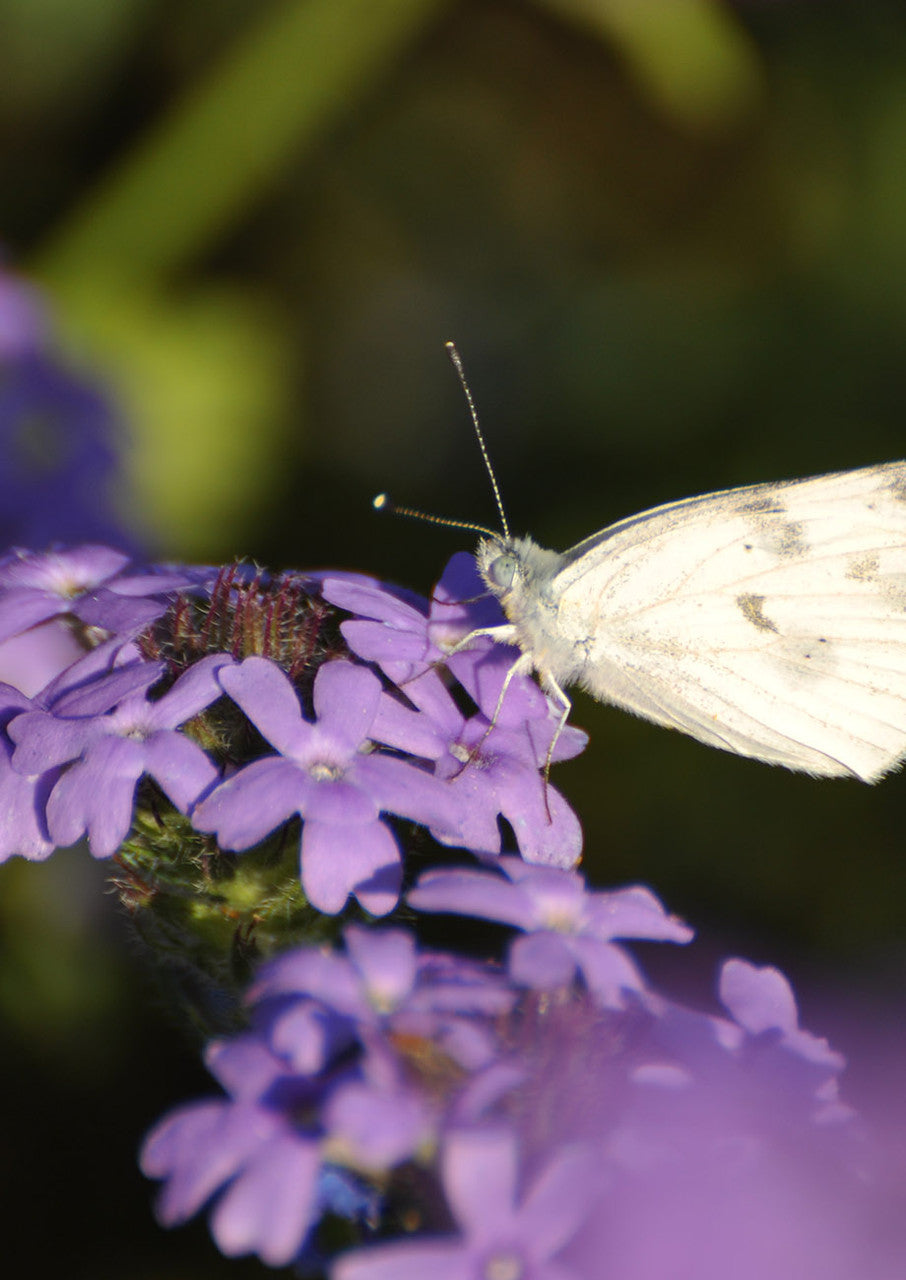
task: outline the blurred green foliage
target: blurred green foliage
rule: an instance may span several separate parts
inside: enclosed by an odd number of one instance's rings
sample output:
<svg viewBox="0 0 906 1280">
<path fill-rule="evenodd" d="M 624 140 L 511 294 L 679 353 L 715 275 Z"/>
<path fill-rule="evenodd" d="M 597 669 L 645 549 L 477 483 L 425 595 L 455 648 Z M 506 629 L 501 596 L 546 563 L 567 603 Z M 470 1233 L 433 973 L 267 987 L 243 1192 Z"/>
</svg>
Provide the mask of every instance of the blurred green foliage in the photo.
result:
<svg viewBox="0 0 906 1280">
<path fill-rule="evenodd" d="M 108 381 L 128 414 L 131 478 L 122 507 L 162 554 L 214 560 L 246 553 L 274 566 L 340 564 L 427 589 L 462 537 L 374 517 L 368 499 L 380 489 L 427 509 L 488 522 L 494 509 L 442 342 L 458 339 L 515 526 L 564 547 L 621 515 L 697 491 L 868 464 L 906 453 L 906 8 L 896 1 L 708 0 L 0 0 L 0 236 L 14 265 L 34 273 L 50 292 L 70 356 Z M 556 773 L 587 827 L 587 870 L 599 884 L 644 879 L 711 936 L 802 975 L 826 967 L 902 982 L 906 779 L 897 776 L 876 789 L 810 780 L 723 755 L 578 698 L 574 718 L 593 733 L 586 756 Z M 187 1249 L 193 1276 L 222 1273 L 200 1231 L 129 1251 L 147 1224 L 147 1193 L 126 1160 L 133 1200 L 101 1243 L 88 1194 L 70 1214 L 69 1275 L 154 1276 Z M 45 965 L 21 958 L 42 914 L 43 879 L 2 876 L 4 959 L 24 975 L 38 1009 L 79 1009 L 83 1032 L 117 996 L 105 987 L 94 1004 L 71 983 L 95 990 L 98 959 L 69 941 L 51 952 L 68 984 L 48 994 Z M 155 1111 L 174 1099 L 175 1050 L 147 1051 L 164 1023 L 134 1009 L 103 1031 L 118 1062 L 159 1066 L 163 1078 L 131 1075 L 126 1155 Z M 53 1048 L 7 977 L 0 993 L 12 1033 L 28 1040 L 36 1091 L 70 1054 L 84 1061 L 77 1034 L 54 1014 Z M 64 1127 L 78 1106 L 72 1097 L 52 1114 Z"/>
</svg>

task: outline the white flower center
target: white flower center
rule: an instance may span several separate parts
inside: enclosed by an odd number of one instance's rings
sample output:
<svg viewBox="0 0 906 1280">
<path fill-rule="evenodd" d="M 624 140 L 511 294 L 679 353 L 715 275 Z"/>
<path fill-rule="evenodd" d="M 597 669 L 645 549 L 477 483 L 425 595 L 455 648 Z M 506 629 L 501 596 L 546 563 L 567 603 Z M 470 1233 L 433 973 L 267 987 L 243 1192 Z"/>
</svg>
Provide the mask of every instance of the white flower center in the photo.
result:
<svg viewBox="0 0 906 1280">
<path fill-rule="evenodd" d="M 316 781 L 334 781 L 339 780 L 343 777 L 344 771 L 340 766 L 321 760 L 312 762 L 308 767 L 308 771 L 311 777 Z"/>
<path fill-rule="evenodd" d="M 542 915 L 544 925 L 552 931 L 565 935 L 575 934 L 577 927 L 576 911 L 562 905 L 557 906 L 549 905 Z"/>
<path fill-rule="evenodd" d="M 485 1265 L 483 1275 L 483 1280 L 518 1280 L 525 1275 L 524 1259 L 511 1253 L 497 1255 L 489 1259 Z"/>
</svg>

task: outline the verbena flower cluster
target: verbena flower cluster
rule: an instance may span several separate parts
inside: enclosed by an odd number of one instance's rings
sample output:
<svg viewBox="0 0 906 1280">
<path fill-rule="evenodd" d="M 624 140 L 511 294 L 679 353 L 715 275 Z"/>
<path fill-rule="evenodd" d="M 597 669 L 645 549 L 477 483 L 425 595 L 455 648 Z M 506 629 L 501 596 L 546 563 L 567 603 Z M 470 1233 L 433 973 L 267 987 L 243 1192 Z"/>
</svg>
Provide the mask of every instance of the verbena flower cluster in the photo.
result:
<svg viewBox="0 0 906 1280">
<path fill-rule="evenodd" d="M 531 680 L 504 681 L 516 654 L 469 633 L 499 620 L 468 555 L 454 557 L 429 601 L 358 574 L 268 574 L 251 567 L 137 566 L 106 546 L 7 554 L 0 568 L 0 855 L 39 859 L 84 837 L 94 856 L 110 859 L 122 900 L 209 1043 L 205 1060 L 221 1091 L 165 1116 L 143 1144 L 142 1169 L 163 1182 L 159 1217 L 172 1226 L 209 1207 L 212 1234 L 223 1253 L 328 1270 L 335 1280 L 765 1280 L 890 1280 L 906 1273 L 906 1242 L 892 1187 L 857 1119 L 837 1094 L 843 1058 L 800 1026 L 793 991 L 779 971 L 729 959 L 718 976 L 722 1012 L 697 1012 L 653 990 L 626 945 L 635 941 L 687 944 L 693 933 L 642 886 L 596 892 L 577 873 L 582 830 L 544 765 L 576 755 L 586 739 L 572 726 L 557 736 L 559 713 Z"/>
<path fill-rule="evenodd" d="M 493 857 L 503 848 L 499 817 L 506 817 L 527 861 L 571 867 L 580 858 L 581 832 L 575 815 L 541 773 L 553 740 L 555 760 L 580 751 L 585 735 L 571 728 L 557 736 L 557 717 L 531 681 L 512 681 L 495 720 L 495 711 L 507 666 L 506 655 L 486 646 L 454 655 L 459 684 L 454 690 L 438 668 L 445 651 L 472 629 L 468 611 L 446 602 L 475 595 L 480 585 L 469 557 L 454 560 L 429 611 L 365 578 L 333 577 L 316 582 L 295 574 L 278 580 L 241 570 L 134 569 L 120 552 L 92 546 L 44 554 L 13 552 L 0 562 L 0 641 L 47 638 L 53 657 L 67 642 L 84 651 L 28 697 L 11 683 L 0 687 L 4 750 L 0 785 L 9 792 L 0 833 L 0 854 L 39 858 L 84 836 L 96 858 L 117 853 L 132 829 L 137 787 L 146 778 L 199 836 L 215 836 L 219 850 L 248 851 L 295 817 L 301 818 L 299 865 L 304 898 L 320 912 L 338 914 L 351 894 L 372 915 L 386 915 L 399 901 L 403 867 L 400 841 L 389 815 L 422 826 L 438 843 Z M 329 657 L 317 628 L 336 612 L 331 603 L 360 614 L 339 626 Z M 384 658 L 384 632 L 404 637 L 405 664 Z M 226 729 L 230 715 L 245 725 L 244 737 Z M 289 674 L 277 660 L 289 649 L 295 653 Z M 381 617 L 376 641 L 366 616 Z"/>
<path fill-rule="evenodd" d="M 649 991 L 615 938 L 688 939 L 689 933 L 645 889 L 593 894 L 575 873 L 509 861 L 492 870 L 436 872 L 409 899 L 454 912 L 463 899 L 482 900 L 482 914 L 521 922 L 522 933 L 504 965 L 493 966 L 421 948 L 411 930 L 347 928 L 342 951 L 298 948 L 265 967 L 251 989 L 252 1023 L 246 1034 L 210 1045 L 206 1061 L 224 1094 L 177 1109 L 151 1132 L 142 1151 L 143 1169 L 166 1183 L 159 1207 L 163 1223 L 179 1223 L 212 1200 L 211 1230 L 220 1249 L 228 1255 L 252 1252 L 276 1267 L 313 1252 L 312 1230 L 327 1212 L 364 1223 L 410 1223 L 409 1234 L 343 1254 L 330 1273 L 338 1280 L 549 1278 L 722 1278 L 886 1276 L 888 1259 L 865 1227 L 862 1148 L 835 1090 L 841 1057 L 798 1027 L 795 1000 L 782 974 L 734 960 L 725 964 L 719 981 L 725 1016 L 694 1013 Z M 573 979 L 590 970 L 596 992 Z"/>
</svg>

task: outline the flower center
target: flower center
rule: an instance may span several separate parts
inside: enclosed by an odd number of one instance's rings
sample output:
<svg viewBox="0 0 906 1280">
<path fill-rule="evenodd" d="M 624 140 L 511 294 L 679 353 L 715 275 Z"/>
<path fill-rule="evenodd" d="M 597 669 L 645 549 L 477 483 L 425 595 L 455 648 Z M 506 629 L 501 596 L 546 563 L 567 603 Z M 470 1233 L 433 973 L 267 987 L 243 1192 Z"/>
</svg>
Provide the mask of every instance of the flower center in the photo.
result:
<svg viewBox="0 0 906 1280">
<path fill-rule="evenodd" d="M 483 1280 L 518 1280 L 525 1275 L 524 1260 L 512 1253 L 502 1253 L 488 1259 L 483 1270 Z"/>
<path fill-rule="evenodd" d="M 308 767 L 308 772 L 313 779 L 318 782 L 334 781 L 339 780 L 344 776 L 344 768 L 326 761 L 321 760 L 312 762 Z"/>
<path fill-rule="evenodd" d="M 492 747 L 489 751 L 485 736 L 483 736 L 470 745 L 460 741 L 450 745 L 449 749 L 450 755 L 463 766 L 483 771 L 493 768 L 497 759 L 497 753 Z"/>
<path fill-rule="evenodd" d="M 577 921 L 575 911 L 571 911 L 567 906 L 550 906 L 543 914 L 544 925 L 551 931 L 566 935 L 571 935 L 576 932 Z"/>
</svg>

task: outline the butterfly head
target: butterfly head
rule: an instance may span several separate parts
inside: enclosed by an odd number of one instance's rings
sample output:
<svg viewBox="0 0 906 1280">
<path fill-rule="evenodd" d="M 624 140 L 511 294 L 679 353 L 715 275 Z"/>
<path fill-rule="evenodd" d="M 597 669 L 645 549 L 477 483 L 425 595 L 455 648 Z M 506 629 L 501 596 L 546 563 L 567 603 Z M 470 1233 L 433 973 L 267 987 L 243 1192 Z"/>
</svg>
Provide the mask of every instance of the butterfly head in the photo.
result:
<svg viewBox="0 0 906 1280">
<path fill-rule="evenodd" d="M 496 535 L 480 539 L 476 552 L 476 559 L 479 571 L 483 579 L 494 594 L 500 595 L 511 587 L 519 566 L 512 539 Z"/>
<path fill-rule="evenodd" d="M 476 550 L 476 560 L 479 573 L 491 593 L 503 602 L 514 589 L 518 589 L 521 567 L 519 558 L 513 539 L 496 536 L 481 539 Z"/>
<path fill-rule="evenodd" d="M 476 561 L 479 572 L 490 592 L 499 600 L 504 611 L 511 620 L 522 612 L 523 602 L 542 593 L 562 559 L 557 553 L 540 547 L 530 538 L 513 538 L 496 535 L 481 539 L 476 550 Z"/>
</svg>

